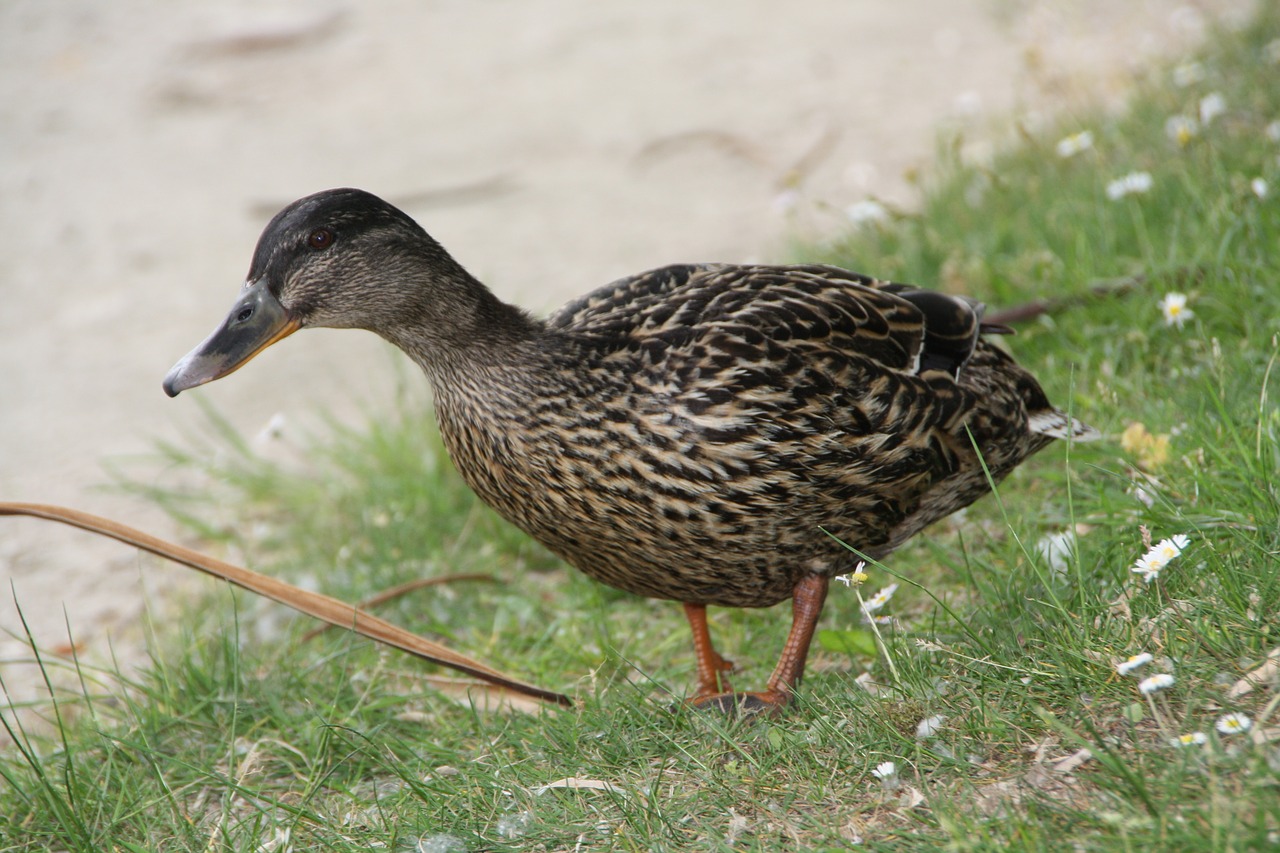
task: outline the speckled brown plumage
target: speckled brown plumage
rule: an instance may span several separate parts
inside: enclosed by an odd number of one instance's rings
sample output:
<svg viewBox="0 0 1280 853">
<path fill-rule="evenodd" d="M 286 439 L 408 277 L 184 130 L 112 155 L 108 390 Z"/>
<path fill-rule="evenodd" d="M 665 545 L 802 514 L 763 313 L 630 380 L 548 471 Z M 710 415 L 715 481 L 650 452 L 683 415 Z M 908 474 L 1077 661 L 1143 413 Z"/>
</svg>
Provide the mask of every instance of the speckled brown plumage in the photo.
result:
<svg viewBox="0 0 1280 853">
<path fill-rule="evenodd" d="M 337 189 L 296 202 L 271 221 L 259 244 L 249 278 L 292 324 L 241 354 L 230 369 L 294 328 L 317 325 L 360 327 L 379 333 L 411 355 L 432 381 L 440 430 L 454 462 L 469 485 L 502 515 L 586 574 L 626 591 L 695 605 L 768 606 L 788 598 L 808 576 L 824 591 L 826 579 L 852 570 L 857 558 L 830 537 L 882 558 L 918 531 L 989 491 L 974 443 L 996 481 L 1054 437 L 1088 430 L 1051 406 L 1033 377 L 981 334 L 979 304 L 826 266 L 683 265 L 667 267 L 615 282 L 568 304 L 543 322 L 499 301 L 399 210 L 363 192 Z M 229 372 L 224 364 L 207 367 L 209 344 L 232 333 L 225 327 L 175 368 L 166 384 L 171 393 Z M 701 696 L 710 694 L 700 665 Z"/>
</svg>

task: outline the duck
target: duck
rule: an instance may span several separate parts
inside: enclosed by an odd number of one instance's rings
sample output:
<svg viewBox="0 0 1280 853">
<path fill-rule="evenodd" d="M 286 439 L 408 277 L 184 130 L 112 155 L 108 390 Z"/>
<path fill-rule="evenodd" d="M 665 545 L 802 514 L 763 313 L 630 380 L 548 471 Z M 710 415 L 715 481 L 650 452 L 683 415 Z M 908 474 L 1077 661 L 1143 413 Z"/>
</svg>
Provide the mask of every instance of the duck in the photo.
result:
<svg viewBox="0 0 1280 853">
<path fill-rule="evenodd" d="M 170 396 L 229 375 L 266 348 L 303 328 L 322 327 L 371 330 L 403 351 L 427 376 L 442 442 L 465 483 L 500 515 L 590 578 L 630 593 L 680 602 L 692 632 L 697 681 L 687 703 L 732 714 L 779 713 L 796 695 L 831 581 L 887 556 L 921 530 L 985 495 L 1020 463 L 1056 439 L 1087 440 L 1097 433 L 1051 403 L 1035 378 L 990 337 L 1012 330 L 983 320 L 984 306 L 974 299 L 884 280 L 823 264 L 678 263 L 627 277 L 589 292 L 541 320 L 502 300 L 468 272 L 408 214 L 367 191 L 342 187 L 309 195 L 286 206 L 265 225 L 241 291 L 221 325 L 171 369 L 162 385 Z M 793 618 L 778 663 L 762 689 L 736 692 L 728 679 L 734 665 L 714 647 L 706 608 L 766 608 L 790 599 Z"/>
</svg>

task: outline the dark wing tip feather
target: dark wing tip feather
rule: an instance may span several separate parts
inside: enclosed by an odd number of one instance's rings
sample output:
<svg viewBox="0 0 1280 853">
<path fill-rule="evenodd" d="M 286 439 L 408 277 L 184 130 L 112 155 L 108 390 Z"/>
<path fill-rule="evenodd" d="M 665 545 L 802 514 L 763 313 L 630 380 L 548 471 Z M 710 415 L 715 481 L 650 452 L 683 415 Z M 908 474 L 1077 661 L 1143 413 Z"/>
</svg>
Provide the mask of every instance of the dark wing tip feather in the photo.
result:
<svg viewBox="0 0 1280 853">
<path fill-rule="evenodd" d="M 919 369 L 921 373 L 932 370 L 945 372 L 956 378 L 972 355 L 981 333 L 981 317 L 984 310 L 982 303 L 963 297 L 958 297 L 901 284 L 892 284 L 884 288 L 915 306 L 922 314 L 924 333 Z"/>
</svg>

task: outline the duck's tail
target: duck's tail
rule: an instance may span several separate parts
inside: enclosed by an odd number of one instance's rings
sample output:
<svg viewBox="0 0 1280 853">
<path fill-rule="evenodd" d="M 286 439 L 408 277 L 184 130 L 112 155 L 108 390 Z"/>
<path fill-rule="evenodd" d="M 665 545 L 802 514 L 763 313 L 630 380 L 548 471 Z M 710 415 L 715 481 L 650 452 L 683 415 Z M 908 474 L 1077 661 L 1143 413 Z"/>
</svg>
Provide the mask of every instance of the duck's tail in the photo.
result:
<svg viewBox="0 0 1280 853">
<path fill-rule="evenodd" d="M 1052 408 L 1031 412 L 1028 419 L 1028 425 L 1031 432 L 1053 438 L 1075 441 L 1094 441 L 1102 436 L 1097 430 L 1060 410 Z"/>
</svg>

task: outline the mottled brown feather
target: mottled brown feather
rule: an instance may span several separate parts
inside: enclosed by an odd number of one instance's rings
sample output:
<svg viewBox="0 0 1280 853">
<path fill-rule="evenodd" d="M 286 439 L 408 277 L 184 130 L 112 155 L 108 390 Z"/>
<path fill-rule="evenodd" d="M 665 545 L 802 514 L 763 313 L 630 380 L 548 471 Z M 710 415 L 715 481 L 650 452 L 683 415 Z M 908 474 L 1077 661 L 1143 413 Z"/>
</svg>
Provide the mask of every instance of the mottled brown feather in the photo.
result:
<svg viewBox="0 0 1280 853">
<path fill-rule="evenodd" d="M 882 557 L 914 533 L 987 492 L 987 479 L 971 446 L 976 440 L 996 480 L 1051 439 L 1028 431 L 1028 411 L 1049 406 L 1034 379 L 1002 352 L 977 338 L 980 309 L 966 301 L 944 297 L 954 314 L 949 329 L 970 328 L 963 357 L 955 356 L 954 336 L 936 351 L 911 291 L 834 268 L 708 265 L 668 267 L 611 284 L 565 306 L 539 328 L 522 369 L 494 387 L 437 388 L 440 426 L 455 463 L 472 487 L 503 515 L 591 577 L 638 594 L 716 605 L 767 606 L 788 598 L 799 577 L 808 572 L 839 574 L 852 570 L 857 558 L 822 532 L 828 532 L 864 552 Z"/>
</svg>

